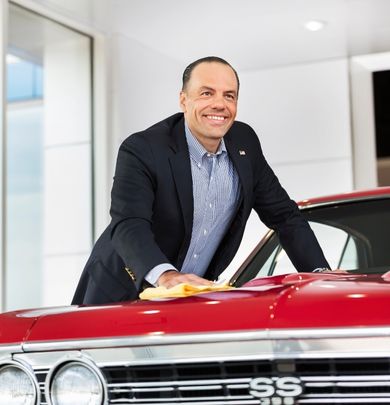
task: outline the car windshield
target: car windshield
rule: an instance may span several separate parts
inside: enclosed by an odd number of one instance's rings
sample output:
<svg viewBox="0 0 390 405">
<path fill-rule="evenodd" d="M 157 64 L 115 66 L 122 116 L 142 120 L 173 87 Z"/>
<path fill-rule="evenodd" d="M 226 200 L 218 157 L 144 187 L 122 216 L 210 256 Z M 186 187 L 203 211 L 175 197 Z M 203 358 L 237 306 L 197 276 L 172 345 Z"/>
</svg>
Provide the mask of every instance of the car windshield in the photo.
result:
<svg viewBox="0 0 390 405">
<path fill-rule="evenodd" d="M 309 222 L 319 242 L 332 269 L 339 268 L 357 273 L 384 273 L 390 270 L 390 199 L 378 199 L 355 202 L 342 203 L 317 207 L 301 211 Z M 234 285 L 239 286 L 252 279 L 267 276 L 297 272 L 282 248 L 277 236 L 274 232 L 267 242 L 258 246 L 246 266 L 242 268 L 233 279 Z"/>
</svg>

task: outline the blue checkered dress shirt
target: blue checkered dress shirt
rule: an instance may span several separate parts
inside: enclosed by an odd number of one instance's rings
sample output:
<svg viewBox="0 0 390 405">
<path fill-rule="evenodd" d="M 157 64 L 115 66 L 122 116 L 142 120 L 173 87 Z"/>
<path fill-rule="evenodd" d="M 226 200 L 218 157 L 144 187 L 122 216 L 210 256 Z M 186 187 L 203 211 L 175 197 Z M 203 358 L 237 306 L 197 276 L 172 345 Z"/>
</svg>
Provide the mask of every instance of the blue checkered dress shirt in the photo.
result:
<svg viewBox="0 0 390 405">
<path fill-rule="evenodd" d="M 222 140 L 216 153 L 209 153 L 191 133 L 186 123 L 185 133 L 190 155 L 194 202 L 193 228 L 190 245 L 181 270 L 184 273 L 192 273 L 200 276 L 204 275 L 233 218 L 240 197 L 240 185 L 238 175 L 228 155 L 224 141 Z M 176 269 L 172 264 L 164 263 L 155 267 L 144 277 L 149 283 L 156 285 L 158 279 L 162 273 L 170 269 Z"/>
</svg>

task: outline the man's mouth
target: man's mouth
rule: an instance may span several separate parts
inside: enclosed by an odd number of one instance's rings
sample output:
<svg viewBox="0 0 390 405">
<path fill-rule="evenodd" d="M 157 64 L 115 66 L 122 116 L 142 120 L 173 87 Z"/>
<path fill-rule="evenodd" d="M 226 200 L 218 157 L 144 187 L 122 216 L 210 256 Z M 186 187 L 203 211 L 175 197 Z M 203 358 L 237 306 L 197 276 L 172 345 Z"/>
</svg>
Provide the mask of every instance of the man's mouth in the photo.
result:
<svg viewBox="0 0 390 405">
<path fill-rule="evenodd" d="M 206 115 L 207 119 L 215 121 L 222 122 L 227 119 L 227 117 L 214 115 Z"/>
</svg>

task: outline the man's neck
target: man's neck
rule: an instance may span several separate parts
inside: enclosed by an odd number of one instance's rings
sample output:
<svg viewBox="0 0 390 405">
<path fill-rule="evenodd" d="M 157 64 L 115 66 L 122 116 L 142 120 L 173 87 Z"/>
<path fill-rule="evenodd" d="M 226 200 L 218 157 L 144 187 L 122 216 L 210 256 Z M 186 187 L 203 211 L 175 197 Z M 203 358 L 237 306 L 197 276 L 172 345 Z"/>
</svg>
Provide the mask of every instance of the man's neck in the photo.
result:
<svg viewBox="0 0 390 405">
<path fill-rule="evenodd" d="M 198 136 L 191 130 L 187 124 L 186 125 L 186 126 L 191 136 L 193 136 L 204 148 L 207 152 L 215 154 L 218 150 L 221 143 L 222 139 L 202 138 Z"/>
</svg>

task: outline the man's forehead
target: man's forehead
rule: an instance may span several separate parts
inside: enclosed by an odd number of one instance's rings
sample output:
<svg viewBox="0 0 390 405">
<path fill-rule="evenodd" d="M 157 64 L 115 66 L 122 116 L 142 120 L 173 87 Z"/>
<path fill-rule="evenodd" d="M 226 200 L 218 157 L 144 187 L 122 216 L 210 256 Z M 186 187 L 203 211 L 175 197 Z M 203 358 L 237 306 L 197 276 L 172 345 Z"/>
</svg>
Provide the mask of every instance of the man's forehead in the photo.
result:
<svg viewBox="0 0 390 405">
<path fill-rule="evenodd" d="M 216 74 L 218 71 L 219 73 L 223 71 L 228 75 L 232 75 L 235 79 L 235 75 L 233 69 L 228 65 L 218 62 L 202 62 L 193 69 L 192 75 L 209 73 L 210 74 Z"/>
<path fill-rule="evenodd" d="M 232 68 L 228 65 L 216 62 L 203 62 L 194 68 L 190 78 L 189 83 L 195 84 L 197 86 L 205 87 L 214 88 L 216 84 L 221 84 L 223 83 L 230 84 L 229 89 L 233 91 L 237 91 L 237 80 L 234 72 Z"/>
</svg>

